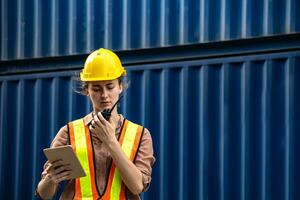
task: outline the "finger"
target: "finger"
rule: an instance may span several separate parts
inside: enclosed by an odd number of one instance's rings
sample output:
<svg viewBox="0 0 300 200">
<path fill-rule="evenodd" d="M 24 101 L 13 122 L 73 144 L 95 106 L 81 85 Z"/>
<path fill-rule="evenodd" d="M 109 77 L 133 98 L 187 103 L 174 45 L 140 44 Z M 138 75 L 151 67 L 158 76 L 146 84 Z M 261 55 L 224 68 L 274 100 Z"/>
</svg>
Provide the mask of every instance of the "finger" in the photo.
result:
<svg viewBox="0 0 300 200">
<path fill-rule="evenodd" d="M 53 161 L 50 162 L 49 160 L 48 169 L 50 169 L 57 166 L 62 165 L 63 165 L 63 161 L 60 159 Z"/>
<path fill-rule="evenodd" d="M 52 164 L 51 167 L 51 168 L 55 170 L 57 168 L 61 166 L 68 165 L 61 160 L 59 161 L 58 161 Z"/>
<path fill-rule="evenodd" d="M 67 166 L 63 166 L 59 167 L 54 170 L 55 175 L 57 175 L 66 171 L 71 171 L 72 170 L 69 165 Z"/>
<path fill-rule="evenodd" d="M 71 174 L 71 171 L 66 171 L 59 174 L 60 175 L 56 175 L 52 178 L 56 183 L 60 183 L 62 181 L 67 180 L 68 176 L 72 175 Z"/>
<path fill-rule="evenodd" d="M 58 163 L 62 162 L 62 159 L 58 159 L 50 162 L 52 165 Z"/>
<path fill-rule="evenodd" d="M 98 113 L 97 115 L 95 115 L 93 120 L 93 122 L 94 120 L 93 127 L 97 128 L 95 127 L 99 127 L 103 124 L 102 123 L 99 117 L 98 118 Z"/>
<path fill-rule="evenodd" d="M 48 166 L 50 167 L 45 170 L 45 174 L 49 174 L 54 175 L 58 173 L 60 171 L 62 171 L 62 169 L 69 169 L 66 167 L 64 167 L 64 165 L 57 166 L 51 165 L 53 166 Z"/>
<path fill-rule="evenodd" d="M 95 128 L 91 125 L 90 124 L 89 128 L 91 132 L 94 132 L 95 130 Z"/>
<path fill-rule="evenodd" d="M 100 123 L 98 119 L 97 118 L 97 122 L 94 120 L 91 121 L 91 124 L 93 128 L 99 127 L 99 123 Z"/>
<path fill-rule="evenodd" d="M 46 168 L 44 170 L 47 174 L 48 172 L 51 168 L 52 166 L 50 162 L 49 164 L 47 164 Z"/>
<path fill-rule="evenodd" d="M 107 121 L 103 116 L 100 111 L 99 113 L 98 111 L 97 115 L 99 120 L 102 125 L 104 125 L 108 122 Z"/>
<path fill-rule="evenodd" d="M 45 169 L 46 170 L 44 170 L 46 174 L 51 173 L 52 170 L 53 172 L 54 167 L 52 163 L 50 161 L 49 163 Z"/>
<path fill-rule="evenodd" d="M 44 166 L 45 170 L 50 164 L 50 162 L 51 161 L 47 160 Z"/>
</svg>

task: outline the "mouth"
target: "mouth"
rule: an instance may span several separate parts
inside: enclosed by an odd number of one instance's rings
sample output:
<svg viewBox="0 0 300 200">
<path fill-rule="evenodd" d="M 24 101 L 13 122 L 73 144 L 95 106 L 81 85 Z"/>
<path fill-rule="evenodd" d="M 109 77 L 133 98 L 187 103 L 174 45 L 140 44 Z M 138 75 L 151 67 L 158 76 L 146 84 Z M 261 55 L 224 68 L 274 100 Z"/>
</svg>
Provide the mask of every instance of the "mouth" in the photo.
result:
<svg viewBox="0 0 300 200">
<path fill-rule="evenodd" d="M 100 102 L 101 106 L 106 106 L 104 107 L 109 106 L 112 104 L 109 102 Z"/>
</svg>

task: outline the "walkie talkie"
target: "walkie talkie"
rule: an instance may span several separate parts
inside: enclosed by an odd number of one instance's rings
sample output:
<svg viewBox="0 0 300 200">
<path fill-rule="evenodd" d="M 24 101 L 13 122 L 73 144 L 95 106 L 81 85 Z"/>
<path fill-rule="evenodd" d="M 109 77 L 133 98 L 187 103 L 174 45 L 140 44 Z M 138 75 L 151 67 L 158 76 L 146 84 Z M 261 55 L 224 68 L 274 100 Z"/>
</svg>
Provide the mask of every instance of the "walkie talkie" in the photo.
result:
<svg viewBox="0 0 300 200">
<path fill-rule="evenodd" d="M 111 112 L 112 112 L 114 108 L 122 98 L 124 96 L 120 96 L 120 97 L 117 101 L 113 106 L 111 109 L 105 109 L 102 111 L 101 112 L 102 115 L 108 122 L 111 116 Z"/>
</svg>

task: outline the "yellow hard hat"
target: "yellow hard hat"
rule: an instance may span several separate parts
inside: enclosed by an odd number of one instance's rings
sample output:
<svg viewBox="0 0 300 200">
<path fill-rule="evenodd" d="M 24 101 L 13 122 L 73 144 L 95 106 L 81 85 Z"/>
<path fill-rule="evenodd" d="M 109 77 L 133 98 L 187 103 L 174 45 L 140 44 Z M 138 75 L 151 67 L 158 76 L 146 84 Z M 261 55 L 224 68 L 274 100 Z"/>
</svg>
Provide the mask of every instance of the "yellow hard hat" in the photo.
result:
<svg viewBox="0 0 300 200">
<path fill-rule="evenodd" d="M 118 56 L 113 52 L 109 50 L 102 48 L 100 49 L 95 51 L 90 54 L 87 58 L 83 69 L 81 73 L 80 74 L 80 80 L 83 81 L 98 81 L 109 80 L 113 80 L 126 75 L 126 71 L 122 65 L 120 60 Z"/>
</svg>

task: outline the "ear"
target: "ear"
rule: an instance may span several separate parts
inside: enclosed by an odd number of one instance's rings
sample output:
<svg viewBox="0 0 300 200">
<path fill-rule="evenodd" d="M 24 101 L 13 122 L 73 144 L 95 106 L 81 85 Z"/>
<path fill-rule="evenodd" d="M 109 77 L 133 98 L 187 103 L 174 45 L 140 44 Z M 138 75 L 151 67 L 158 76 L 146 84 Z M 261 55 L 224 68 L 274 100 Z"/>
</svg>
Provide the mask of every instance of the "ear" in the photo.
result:
<svg viewBox="0 0 300 200">
<path fill-rule="evenodd" d="M 88 89 L 85 89 L 85 95 L 89 97 L 90 96 L 89 91 Z"/>
</svg>

